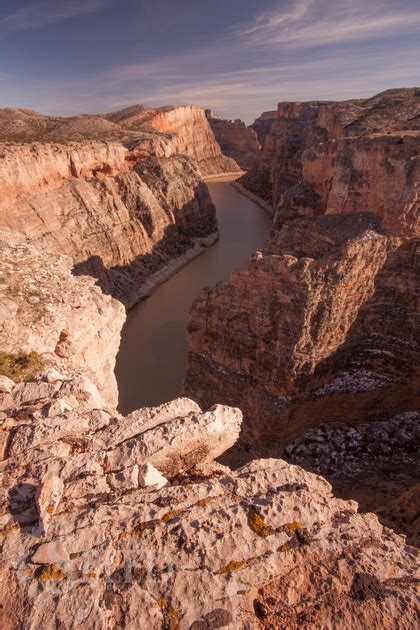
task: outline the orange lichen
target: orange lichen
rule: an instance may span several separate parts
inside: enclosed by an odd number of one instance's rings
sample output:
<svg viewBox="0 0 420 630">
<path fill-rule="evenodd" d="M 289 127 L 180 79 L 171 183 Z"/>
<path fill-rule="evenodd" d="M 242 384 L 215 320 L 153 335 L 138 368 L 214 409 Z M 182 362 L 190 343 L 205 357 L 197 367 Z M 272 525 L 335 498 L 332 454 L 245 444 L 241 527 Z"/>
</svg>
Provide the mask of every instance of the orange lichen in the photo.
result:
<svg viewBox="0 0 420 630">
<path fill-rule="evenodd" d="M 211 501 L 218 498 L 224 495 L 214 495 L 199 500 L 195 503 L 186 508 L 182 508 L 171 510 L 165 513 L 160 519 L 160 523 L 168 523 L 177 517 L 185 513 L 190 509 L 196 506 L 203 507 L 207 505 Z M 129 532 L 122 534 L 121 537 L 124 538 L 130 536 L 134 536 L 141 537 L 147 529 L 152 529 L 156 527 L 158 521 L 148 521 L 140 523 L 134 528 Z"/>
<path fill-rule="evenodd" d="M 49 505 L 47 508 L 47 512 L 50 514 L 52 514 L 54 511 L 54 507 L 53 505 Z"/>
<path fill-rule="evenodd" d="M 158 600 L 158 605 L 167 615 L 173 619 L 178 620 L 180 616 L 179 612 L 173 608 L 171 606 L 167 600 L 161 598 L 161 599 Z"/>
<path fill-rule="evenodd" d="M 215 572 L 215 575 L 222 575 L 233 572 L 239 570 L 250 563 L 256 558 L 252 557 L 246 560 L 237 562 L 238 561 L 231 561 L 225 566 L 221 568 Z"/>
<path fill-rule="evenodd" d="M 66 575 L 59 567 L 57 563 L 52 563 L 43 567 L 41 571 L 35 577 L 39 580 L 50 580 L 67 579 Z"/>
<path fill-rule="evenodd" d="M 289 544 L 286 543 L 282 545 L 278 548 L 279 553 L 280 552 L 286 552 L 290 551 L 291 548 Z"/>
<path fill-rule="evenodd" d="M 129 536 L 141 537 L 146 530 L 149 529 L 153 529 L 155 525 L 156 524 L 152 521 L 148 521 L 146 522 L 142 522 L 140 523 L 134 528 L 129 532 L 126 534 L 122 537 Z"/>
<path fill-rule="evenodd" d="M 289 535 L 293 535 L 297 529 L 301 529 L 303 526 L 301 522 L 299 521 L 292 521 L 294 522 L 287 523 L 279 527 L 276 531 L 279 532 L 285 532 L 289 534 Z"/>
<path fill-rule="evenodd" d="M 211 501 L 221 497 L 222 495 L 214 495 L 199 500 L 193 505 L 196 506 L 203 507 L 208 505 Z"/>
<path fill-rule="evenodd" d="M 165 513 L 161 519 L 162 522 L 168 522 L 172 520 L 178 516 L 186 512 L 186 509 L 176 509 L 178 510 L 173 510 L 166 513 Z"/>
<path fill-rule="evenodd" d="M 264 520 L 261 514 L 259 514 L 254 508 L 250 508 L 248 515 L 248 522 L 249 526 L 255 533 L 261 537 L 266 537 L 272 534 L 273 530 L 265 524 Z"/>
</svg>

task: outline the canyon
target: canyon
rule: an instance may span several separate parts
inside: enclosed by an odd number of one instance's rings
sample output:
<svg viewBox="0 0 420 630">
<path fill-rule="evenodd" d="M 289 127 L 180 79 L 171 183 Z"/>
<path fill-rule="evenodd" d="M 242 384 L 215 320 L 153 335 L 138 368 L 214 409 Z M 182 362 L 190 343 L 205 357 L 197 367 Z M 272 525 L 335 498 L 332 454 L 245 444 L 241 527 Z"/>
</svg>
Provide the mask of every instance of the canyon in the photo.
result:
<svg viewBox="0 0 420 630">
<path fill-rule="evenodd" d="M 11 310 L 16 314 L 20 340 L 42 351 L 43 365 L 21 382 L 0 376 L 1 463 L 1 518 L 0 620 L 4 629 L 49 627 L 51 623 L 71 628 L 78 627 L 223 628 L 306 627 L 411 626 L 416 613 L 416 552 L 400 535 L 382 525 L 375 514 L 361 513 L 356 502 L 333 497 L 331 485 L 323 478 L 279 459 L 257 459 L 235 471 L 215 461 L 238 440 L 243 415 L 239 409 L 217 404 L 204 412 L 193 400 L 184 397 L 153 408 L 141 408 L 124 417 L 115 410 L 111 372 L 99 380 L 92 370 L 99 367 L 85 351 L 94 329 L 98 334 L 96 350 L 105 366 L 115 361 L 115 344 L 106 343 L 109 333 L 117 339 L 124 309 L 119 301 L 102 294 L 91 278 L 71 276 L 69 257 L 56 257 L 24 242 L 24 236 L 6 230 L 1 233 L 7 255 L 2 260 L 2 289 Z M 68 330 L 66 344 L 50 320 L 55 313 Z M 45 330 L 50 329 L 52 338 L 45 340 Z M 56 283 L 62 288 L 57 296 Z"/>
<path fill-rule="evenodd" d="M 189 359 L 184 391 L 202 404 L 210 404 L 213 400 L 240 407 L 245 416 L 241 438 L 225 461 L 245 463 L 254 457 L 280 456 L 293 439 L 305 441 L 305 432 L 326 422 L 351 425 L 390 420 L 403 434 L 407 415 L 417 412 L 419 400 L 419 358 L 416 291 L 418 268 L 420 158 L 420 90 L 392 90 L 367 100 L 338 103 L 279 103 L 277 117 L 266 140 L 259 164 L 238 181 L 253 194 L 263 195 L 274 213 L 273 226 L 262 251 L 256 253 L 247 266 L 233 272 L 230 282 L 208 289 L 193 303 L 189 327 Z M 339 491 L 350 486 L 349 477 L 328 465 L 322 470 Z M 402 483 L 414 486 L 418 475 L 412 476 L 412 459 Z M 383 502 L 392 505 L 401 489 L 392 488 Z M 377 507 L 373 491 L 366 505 L 370 510 Z M 361 461 L 361 471 L 370 467 Z M 392 454 L 387 465 L 392 470 Z M 372 488 L 379 482 L 373 477 Z"/>
<path fill-rule="evenodd" d="M 25 110 L 1 110 L 0 157 L 0 226 L 25 234 L 27 240 L 53 254 L 60 253 L 72 255 L 78 273 L 92 275 L 105 292 L 116 297 L 129 307 L 142 299 L 167 277 L 217 239 L 217 226 L 214 207 L 202 178 L 222 173 L 241 173 L 235 161 L 223 155 L 208 124 L 203 110 L 197 107 L 166 108 L 153 110 L 137 106 L 110 114 L 64 118 L 49 117 Z"/>
<path fill-rule="evenodd" d="M 420 89 L 388 90 L 372 99 L 338 102 L 280 103 L 276 113 L 266 112 L 249 127 L 238 121 L 224 121 L 197 107 L 130 108 L 110 113 L 67 118 L 41 115 L 29 110 L 0 110 L 0 294 L 0 423 L 1 531 L 0 616 L 2 627 L 156 628 L 189 630 L 283 628 L 415 628 L 417 598 L 419 524 L 415 442 L 418 429 L 418 352 L 415 302 L 420 172 Z M 236 179 L 235 186 L 265 207 L 272 222 L 266 241 L 245 266 L 233 270 L 230 279 L 204 289 L 191 306 L 188 327 L 188 365 L 181 397 L 121 413 L 114 367 L 127 311 L 213 243 L 225 224 L 216 220 L 217 185 L 205 183 L 212 178 Z M 235 214 L 239 239 L 243 219 Z"/>
</svg>

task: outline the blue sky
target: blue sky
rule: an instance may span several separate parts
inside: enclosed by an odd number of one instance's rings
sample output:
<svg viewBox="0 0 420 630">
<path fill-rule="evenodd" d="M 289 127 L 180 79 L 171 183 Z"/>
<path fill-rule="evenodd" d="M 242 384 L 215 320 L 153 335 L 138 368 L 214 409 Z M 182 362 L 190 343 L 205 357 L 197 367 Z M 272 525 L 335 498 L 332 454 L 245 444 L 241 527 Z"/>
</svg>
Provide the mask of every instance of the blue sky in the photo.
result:
<svg viewBox="0 0 420 630">
<path fill-rule="evenodd" d="M 420 0 L 0 0 L 0 107 L 26 107 L 47 113 L 68 114 L 114 110 L 137 102 L 152 106 L 168 104 L 191 103 L 208 107 L 229 118 L 238 116 L 250 122 L 264 110 L 275 109 L 279 100 L 339 99 L 368 96 L 390 87 L 420 85 Z"/>
</svg>

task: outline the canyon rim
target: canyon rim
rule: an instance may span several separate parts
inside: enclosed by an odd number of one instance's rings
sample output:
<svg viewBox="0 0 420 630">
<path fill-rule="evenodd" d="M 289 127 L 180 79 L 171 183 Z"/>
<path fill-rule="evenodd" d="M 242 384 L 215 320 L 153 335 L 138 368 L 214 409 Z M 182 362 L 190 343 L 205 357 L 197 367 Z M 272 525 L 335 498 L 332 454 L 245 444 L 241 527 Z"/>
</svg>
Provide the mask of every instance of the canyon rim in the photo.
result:
<svg viewBox="0 0 420 630">
<path fill-rule="evenodd" d="M 419 382 L 420 87 L 400 87 L 393 74 L 395 67 L 409 85 L 419 84 L 409 62 L 420 13 L 410 0 L 399 10 L 385 0 L 374 0 L 370 12 L 357 1 L 351 11 L 342 4 L 263 0 L 258 11 L 254 3 L 191 3 L 158 1 L 155 6 L 110 0 L 82 3 L 19 0 L 15 9 L 0 7 L 0 49 L 9 44 L 11 67 L 0 78 L 11 94 L 0 103 L 0 548 L 0 626 L 6 630 L 72 629 L 97 630 L 307 630 L 358 629 L 413 630 L 418 627 L 419 546 L 420 542 Z M 139 323 L 161 338 L 161 362 L 173 361 L 184 379 L 176 397 L 153 406 L 123 409 L 116 362 L 129 317 L 153 299 L 157 305 Z M 215 264 L 208 252 L 224 257 L 222 280 L 209 282 L 198 263 Z M 267 235 L 247 261 L 236 243 L 245 241 L 245 230 Z M 363 76 L 343 84 L 363 49 L 370 88 L 362 88 Z M 159 380 L 168 373 L 145 357 L 138 365 Z M 19 62 L 32 51 L 36 89 Z M 173 356 L 182 329 L 186 366 Z M 134 373 L 139 350 L 134 333 L 128 341 Z M 230 226 L 222 220 L 220 199 L 226 194 Z M 63 60 L 77 32 L 81 47 Z M 265 221 L 245 221 L 241 206 Z M 179 293 L 191 284 L 198 295 Z"/>
</svg>

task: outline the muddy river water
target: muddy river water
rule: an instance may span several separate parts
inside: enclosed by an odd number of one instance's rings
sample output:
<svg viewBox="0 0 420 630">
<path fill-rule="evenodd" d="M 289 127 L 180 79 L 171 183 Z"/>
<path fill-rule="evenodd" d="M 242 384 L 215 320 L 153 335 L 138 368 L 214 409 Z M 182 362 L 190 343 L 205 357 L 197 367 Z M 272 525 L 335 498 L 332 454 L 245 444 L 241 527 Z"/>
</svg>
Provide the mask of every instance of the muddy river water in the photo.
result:
<svg viewBox="0 0 420 630">
<path fill-rule="evenodd" d="M 120 399 L 119 410 L 125 414 L 139 407 L 157 405 L 179 396 L 186 371 L 187 357 L 186 329 L 190 306 L 205 286 L 211 286 L 221 280 L 228 281 L 232 270 L 245 264 L 251 254 L 261 248 L 271 223 L 271 219 L 264 210 L 240 193 L 227 181 L 215 181 L 207 183 L 217 211 L 220 237 L 217 242 L 158 288 L 153 295 L 142 302 L 130 311 L 123 329 L 120 350 L 117 357 L 116 372 Z"/>
</svg>

